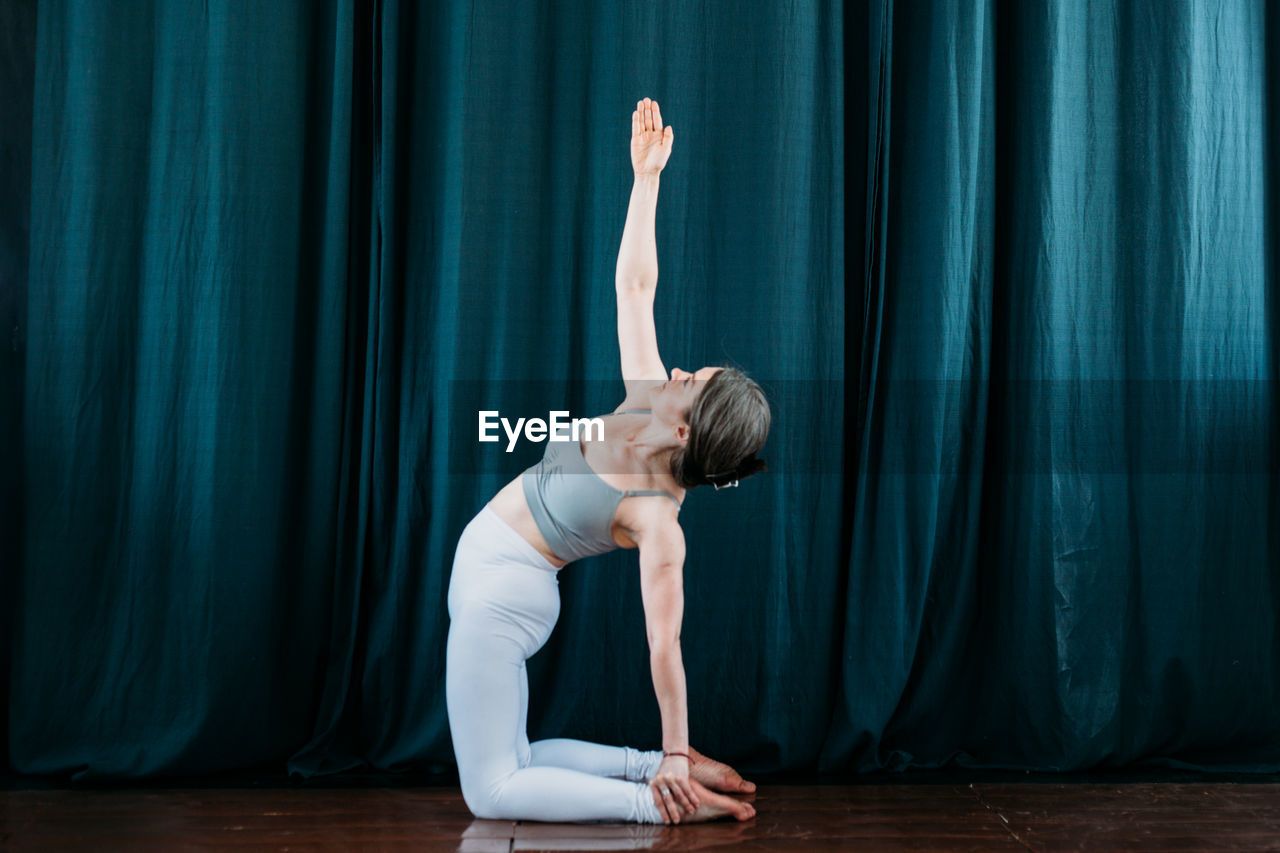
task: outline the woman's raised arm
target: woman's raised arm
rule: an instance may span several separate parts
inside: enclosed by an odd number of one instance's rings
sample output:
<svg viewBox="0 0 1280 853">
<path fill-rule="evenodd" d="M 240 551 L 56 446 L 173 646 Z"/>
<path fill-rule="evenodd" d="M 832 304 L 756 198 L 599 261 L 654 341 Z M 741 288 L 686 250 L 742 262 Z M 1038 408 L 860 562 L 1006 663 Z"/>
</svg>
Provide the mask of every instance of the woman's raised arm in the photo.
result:
<svg viewBox="0 0 1280 853">
<path fill-rule="evenodd" d="M 667 374 L 658 352 L 653 313 L 653 303 L 658 275 L 655 229 L 659 176 L 671 152 L 673 130 L 669 125 L 664 129 L 657 103 L 646 98 L 637 103 L 632 122 L 631 155 L 635 176 L 616 269 L 618 332 L 623 380 L 628 383 L 638 380 L 666 380 Z M 632 386 L 628 385 L 628 399 L 632 396 Z"/>
</svg>

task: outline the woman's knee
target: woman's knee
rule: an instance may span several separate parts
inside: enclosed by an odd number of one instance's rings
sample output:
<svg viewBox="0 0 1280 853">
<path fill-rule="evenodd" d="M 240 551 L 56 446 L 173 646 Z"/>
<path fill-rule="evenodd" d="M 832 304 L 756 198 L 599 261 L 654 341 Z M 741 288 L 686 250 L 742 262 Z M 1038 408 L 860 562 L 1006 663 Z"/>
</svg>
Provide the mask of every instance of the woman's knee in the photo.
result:
<svg viewBox="0 0 1280 853">
<path fill-rule="evenodd" d="M 463 800 L 467 807 L 476 818 L 487 819 L 498 819 L 496 798 L 490 796 L 485 787 L 473 783 L 469 784 L 464 780 L 462 780 L 461 788 Z"/>
<path fill-rule="evenodd" d="M 502 784 L 485 783 L 474 780 L 461 779 L 461 786 L 464 803 L 476 818 L 485 819 L 505 819 L 510 817 L 503 811 L 500 793 L 502 788 Z"/>
</svg>

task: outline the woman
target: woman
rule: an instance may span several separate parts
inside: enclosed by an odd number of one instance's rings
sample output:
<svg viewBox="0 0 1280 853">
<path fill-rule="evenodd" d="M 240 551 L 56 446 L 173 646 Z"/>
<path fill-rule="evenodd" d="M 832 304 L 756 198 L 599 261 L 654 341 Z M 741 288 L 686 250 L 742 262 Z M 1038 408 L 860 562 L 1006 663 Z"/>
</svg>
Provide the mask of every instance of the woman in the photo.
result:
<svg viewBox="0 0 1280 853">
<path fill-rule="evenodd" d="M 726 816 L 746 820 L 755 815 L 752 805 L 710 790 L 747 793 L 755 789 L 731 768 L 700 755 L 689 746 L 685 679 L 679 643 L 683 604 L 684 537 L 677 515 L 686 491 L 699 485 L 730 486 L 765 467 L 754 455 L 764 444 L 770 424 L 769 407 L 758 385 L 734 368 L 705 367 L 693 373 L 672 369 L 669 378 L 658 354 L 652 308 L 657 276 L 654 224 L 659 174 L 670 154 L 673 129 L 662 125 L 657 103 L 644 98 L 633 115 L 631 154 L 636 175 L 617 268 L 618 331 L 626 398 L 606 423 L 603 441 L 547 443 L 545 458 L 505 486 L 467 526 L 458 544 L 450 583 L 446 686 L 448 713 L 464 800 L 477 817 L 554 821 L 696 822 Z M 530 744 L 525 733 L 528 689 L 525 661 L 547 641 L 559 612 L 557 571 L 569 562 L 620 547 L 638 549 L 652 676 L 662 718 L 663 750 L 648 752 L 557 738 Z"/>
</svg>

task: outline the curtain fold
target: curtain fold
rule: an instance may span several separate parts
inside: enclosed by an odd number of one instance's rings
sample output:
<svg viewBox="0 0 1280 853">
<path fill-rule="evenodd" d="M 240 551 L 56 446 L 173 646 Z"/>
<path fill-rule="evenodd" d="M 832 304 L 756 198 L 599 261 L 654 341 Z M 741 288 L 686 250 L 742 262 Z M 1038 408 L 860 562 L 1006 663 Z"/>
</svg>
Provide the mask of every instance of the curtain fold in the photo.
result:
<svg viewBox="0 0 1280 853">
<path fill-rule="evenodd" d="M 0 447 L 6 448 L 5 464 L 0 464 L 0 731 L 9 731 L 9 675 L 13 650 L 11 630 L 17 588 L 23 528 L 22 466 L 17 462 L 22 444 L 26 295 L 28 272 L 29 220 L 31 177 L 31 129 L 35 63 L 36 8 L 34 0 L 0 4 L 0 114 L 8 117 L 7 128 L 0 128 Z M 0 742 L 0 760 L 8 767 L 8 738 Z"/>
</svg>

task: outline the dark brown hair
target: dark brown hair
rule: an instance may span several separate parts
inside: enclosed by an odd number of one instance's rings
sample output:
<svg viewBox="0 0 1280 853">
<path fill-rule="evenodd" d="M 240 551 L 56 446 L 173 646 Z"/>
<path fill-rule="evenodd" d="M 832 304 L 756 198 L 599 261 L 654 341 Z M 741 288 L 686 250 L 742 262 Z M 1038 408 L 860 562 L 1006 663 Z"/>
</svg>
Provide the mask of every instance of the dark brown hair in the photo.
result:
<svg viewBox="0 0 1280 853">
<path fill-rule="evenodd" d="M 685 417 L 691 431 L 685 448 L 676 451 L 671 458 L 671 471 L 677 482 L 687 490 L 702 485 L 725 485 L 766 469 L 765 462 L 754 455 L 765 445 L 771 423 L 771 410 L 761 387 L 744 373 L 732 367 L 725 367 L 710 378 Z"/>
</svg>

